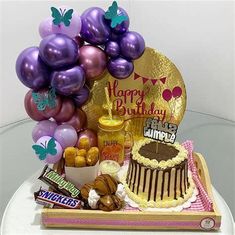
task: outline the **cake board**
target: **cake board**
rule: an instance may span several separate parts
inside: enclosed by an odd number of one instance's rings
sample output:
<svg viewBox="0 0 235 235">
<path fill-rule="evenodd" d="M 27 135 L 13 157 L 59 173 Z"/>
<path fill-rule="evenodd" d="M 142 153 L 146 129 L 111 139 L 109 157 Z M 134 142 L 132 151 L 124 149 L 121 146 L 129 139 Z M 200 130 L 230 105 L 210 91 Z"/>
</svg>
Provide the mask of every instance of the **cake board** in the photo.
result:
<svg viewBox="0 0 235 235">
<path fill-rule="evenodd" d="M 209 212 L 193 211 L 169 212 L 158 212 L 136 211 L 116 211 L 106 212 L 98 210 L 81 210 L 59 209 L 42 208 L 42 223 L 45 227 L 64 228 L 75 228 L 104 229 L 133 230 L 206 230 L 210 231 L 219 229 L 221 224 L 221 216 L 216 205 L 212 192 L 210 177 L 204 157 L 198 153 L 193 153 L 195 163 L 202 183 L 209 196 L 213 202 L 213 211 Z M 54 167 L 60 174 L 62 171 L 63 163 L 62 160 L 59 164 L 55 164 Z"/>
</svg>

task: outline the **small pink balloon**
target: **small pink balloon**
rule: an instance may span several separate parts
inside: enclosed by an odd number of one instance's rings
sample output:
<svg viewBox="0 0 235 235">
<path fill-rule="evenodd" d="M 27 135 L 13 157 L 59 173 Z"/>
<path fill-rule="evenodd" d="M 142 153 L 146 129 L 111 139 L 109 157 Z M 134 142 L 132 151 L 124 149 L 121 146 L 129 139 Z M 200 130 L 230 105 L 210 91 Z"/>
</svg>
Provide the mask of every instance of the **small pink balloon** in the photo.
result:
<svg viewBox="0 0 235 235">
<path fill-rule="evenodd" d="M 79 143 L 82 138 L 88 138 L 89 140 L 90 147 L 94 147 L 98 146 L 97 134 L 94 130 L 90 129 L 87 129 L 78 133 L 78 137 L 77 146 L 79 146 Z"/>
<path fill-rule="evenodd" d="M 73 99 L 67 98 L 63 98 L 62 103 L 62 104 L 61 108 L 59 112 L 56 116 L 52 117 L 58 122 L 65 122 L 69 120 L 73 115 L 75 110 L 75 106 L 72 100 Z"/>
<path fill-rule="evenodd" d="M 172 93 L 173 97 L 176 98 L 180 97 L 182 93 L 182 89 L 178 86 L 177 86 L 173 88 Z"/>
<path fill-rule="evenodd" d="M 78 132 L 85 128 L 87 123 L 87 119 L 86 115 L 84 111 L 78 108 L 77 108 L 74 113 L 71 119 L 66 122 L 61 123 L 64 124 L 68 124 L 74 127 L 76 130 Z"/>
<path fill-rule="evenodd" d="M 75 146 L 76 142 L 77 142 L 77 138 L 78 138 L 76 130 L 70 125 L 66 124 L 62 124 L 57 127 L 54 134 L 54 138 L 59 142 L 63 149 L 67 148 L 65 147 L 70 147 Z"/>
<path fill-rule="evenodd" d="M 84 45 L 86 46 L 82 46 L 79 50 L 80 51 L 79 62 L 80 66 L 84 69 L 86 76 L 87 79 L 94 80 L 99 78 L 104 72 L 106 68 L 107 62 L 107 57 L 103 50 L 97 47 L 89 45 Z"/>
<path fill-rule="evenodd" d="M 61 159 L 63 152 L 63 150 L 61 146 L 53 137 L 48 136 L 44 136 L 37 140 L 36 145 L 43 147 L 41 148 L 47 149 L 47 150 L 49 153 L 51 149 L 56 149 L 56 153 L 54 154 L 47 153 L 45 158 L 44 161 L 47 164 L 53 164 L 57 162 Z M 55 146 L 48 146 L 49 141 L 53 138 L 54 140 Z M 41 157 L 39 156 L 41 155 L 37 154 L 38 157 Z"/>
<path fill-rule="evenodd" d="M 172 94 L 171 90 L 167 89 L 165 89 L 162 94 L 163 99 L 168 102 L 170 99 L 171 101 L 172 95 Z"/>
<path fill-rule="evenodd" d="M 48 120 L 44 120 L 39 122 L 38 122 L 36 126 L 34 128 L 32 132 L 32 137 L 34 142 L 35 142 L 39 139 L 44 136 L 48 136 L 53 137 L 55 130 L 57 127 L 57 126 L 56 122 Z"/>
<path fill-rule="evenodd" d="M 41 112 L 37 109 L 37 105 L 34 102 L 32 96 L 32 90 L 30 90 L 26 93 L 24 101 L 24 106 L 26 111 L 30 118 L 36 121 L 41 121 L 46 119 Z"/>
<path fill-rule="evenodd" d="M 52 17 L 49 17 L 47 18 L 42 21 L 41 22 L 39 26 L 39 33 L 42 39 L 43 38 L 49 36 L 49 35 L 53 34 L 52 26 L 53 24 L 52 19 L 53 21 Z"/>
</svg>

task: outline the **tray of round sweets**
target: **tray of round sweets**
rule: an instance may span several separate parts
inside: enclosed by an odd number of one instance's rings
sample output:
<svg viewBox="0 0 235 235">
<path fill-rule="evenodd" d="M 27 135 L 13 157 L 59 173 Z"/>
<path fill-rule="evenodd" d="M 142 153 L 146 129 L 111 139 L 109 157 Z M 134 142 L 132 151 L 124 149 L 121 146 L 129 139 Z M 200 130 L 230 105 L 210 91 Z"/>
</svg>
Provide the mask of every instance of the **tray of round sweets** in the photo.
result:
<svg viewBox="0 0 235 235">
<path fill-rule="evenodd" d="M 201 194 L 199 190 L 196 201 L 192 202 L 191 206 L 180 211 L 155 211 L 141 210 L 128 206 L 120 211 L 115 211 L 107 212 L 99 210 L 64 209 L 44 208 L 42 210 L 42 222 L 45 227 L 64 228 L 79 228 L 107 229 L 130 230 L 219 230 L 221 222 L 221 217 L 213 197 L 210 178 L 207 166 L 204 157 L 198 153 L 193 153 L 193 157 L 200 181 L 212 202 L 212 207 L 209 212 L 207 210 Z M 60 163 L 54 165 L 54 169 L 59 173 L 63 173 L 63 161 L 58 162 Z"/>
</svg>

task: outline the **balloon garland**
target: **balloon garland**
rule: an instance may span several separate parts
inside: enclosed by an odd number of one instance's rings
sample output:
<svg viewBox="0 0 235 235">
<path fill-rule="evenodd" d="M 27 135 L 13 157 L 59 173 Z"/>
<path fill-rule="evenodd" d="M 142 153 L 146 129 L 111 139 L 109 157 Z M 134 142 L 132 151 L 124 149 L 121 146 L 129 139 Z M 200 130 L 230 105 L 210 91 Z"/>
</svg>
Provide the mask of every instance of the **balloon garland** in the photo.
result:
<svg viewBox="0 0 235 235">
<path fill-rule="evenodd" d="M 51 16 L 43 20 L 39 26 L 39 33 L 42 39 L 38 47 L 36 46 L 27 48 L 20 53 L 16 62 L 16 72 L 19 79 L 24 85 L 30 89 L 25 96 L 24 103 L 25 109 L 30 118 L 39 122 L 33 131 L 33 140 L 38 143 L 37 147 L 33 147 L 39 159 L 47 161 L 48 163 L 54 163 L 52 155 L 55 154 L 54 160 L 59 160 L 63 150 L 67 145 L 74 146 L 77 142 L 78 136 L 73 133 L 86 130 L 87 120 L 86 115 L 81 108 L 89 100 L 90 94 L 89 86 L 93 80 L 101 79 L 106 70 L 116 79 L 126 79 L 131 75 L 134 69 L 134 65 L 132 61 L 140 57 L 143 53 L 145 49 L 145 43 L 143 37 L 138 33 L 133 31 L 129 31 L 130 20 L 127 12 L 114 1 L 107 11 L 97 7 L 91 7 L 86 10 L 80 15 L 73 9 L 67 6 L 51 7 Z M 71 141 L 67 144 L 61 133 L 69 135 L 66 138 Z M 44 157 L 45 152 L 51 156 L 47 160 Z M 90 136 L 91 130 L 87 130 Z M 93 135 L 91 139 L 96 139 Z"/>
</svg>

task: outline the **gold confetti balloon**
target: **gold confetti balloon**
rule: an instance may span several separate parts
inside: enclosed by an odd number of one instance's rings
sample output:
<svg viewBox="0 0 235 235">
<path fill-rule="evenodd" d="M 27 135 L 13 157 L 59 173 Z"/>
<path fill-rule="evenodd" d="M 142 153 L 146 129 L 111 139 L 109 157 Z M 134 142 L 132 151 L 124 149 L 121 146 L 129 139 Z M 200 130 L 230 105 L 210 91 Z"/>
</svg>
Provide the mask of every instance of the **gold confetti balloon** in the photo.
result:
<svg viewBox="0 0 235 235">
<path fill-rule="evenodd" d="M 143 128 L 146 118 L 150 117 L 154 117 L 164 122 L 169 122 L 179 125 L 183 117 L 186 106 L 186 92 L 184 82 L 179 71 L 173 63 L 166 57 L 155 50 L 147 47 L 143 55 L 139 59 L 134 61 L 134 71 L 131 76 L 125 79 L 121 80 L 116 79 L 107 72 L 99 80 L 95 81 L 91 89 L 92 96 L 90 100 L 83 108 L 87 115 L 89 129 L 90 128 L 97 130 L 97 122 L 100 116 L 107 115 L 107 111 L 104 106 L 106 102 L 105 91 L 105 87 L 108 87 L 109 96 L 113 104 L 113 113 L 119 115 L 124 118 L 126 125 L 126 130 L 131 131 L 134 137 L 138 138 L 143 136 Z"/>
</svg>

